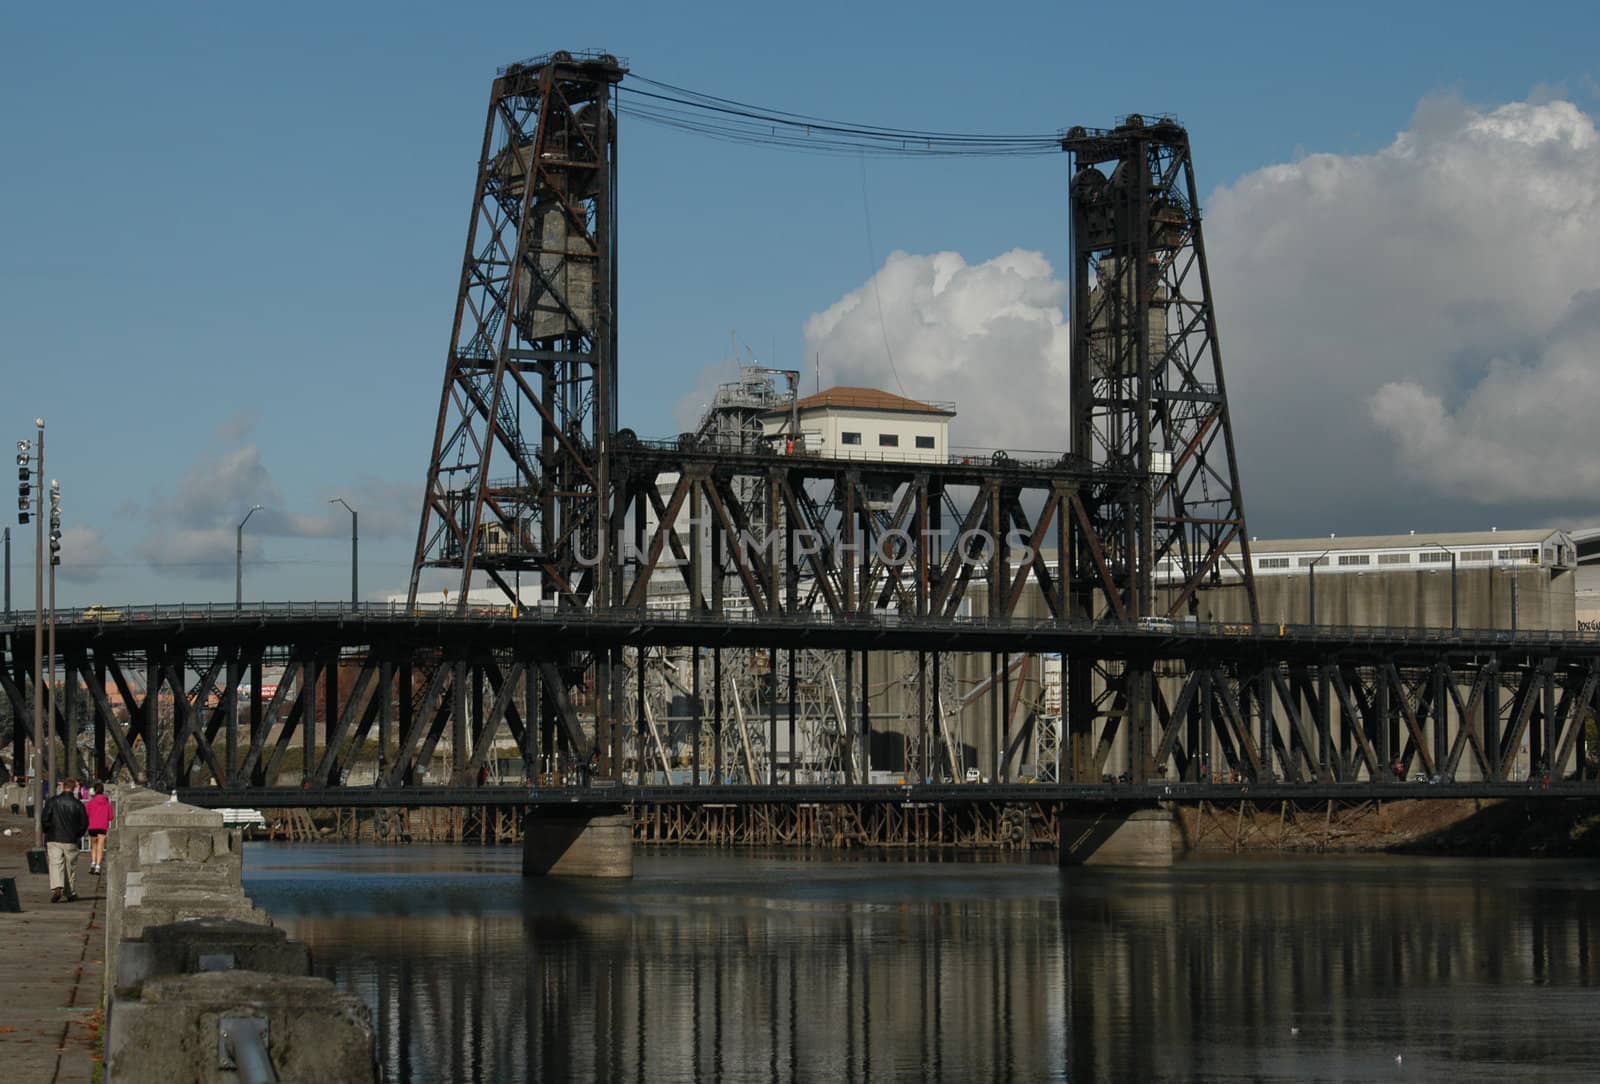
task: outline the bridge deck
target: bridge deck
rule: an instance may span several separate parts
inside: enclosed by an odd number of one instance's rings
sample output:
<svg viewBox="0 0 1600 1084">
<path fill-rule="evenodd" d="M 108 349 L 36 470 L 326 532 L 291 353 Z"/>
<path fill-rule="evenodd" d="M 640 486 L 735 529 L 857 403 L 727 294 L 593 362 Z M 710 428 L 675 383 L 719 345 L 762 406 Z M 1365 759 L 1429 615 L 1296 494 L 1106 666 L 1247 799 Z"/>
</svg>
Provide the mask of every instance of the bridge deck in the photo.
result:
<svg viewBox="0 0 1600 1084">
<path fill-rule="evenodd" d="M 179 788 L 181 801 L 205 808 L 362 808 L 447 806 L 550 807 L 657 804 L 716 805 L 863 803 L 897 804 L 1038 803 L 1101 805 L 1157 802 L 1318 801 L 1485 799 L 1571 800 L 1600 798 L 1600 781 L 1532 782 L 1377 783 L 1316 783 L 1214 784 L 1172 783 L 892 785 L 658 786 L 631 785 L 536 788 L 497 786 Z"/>
<path fill-rule="evenodd" d="M 892 614 L 764 616 L 657 609 L 571 612 L 484 606 L 464 614 L 383 604 L 361 606 L 282 603 L 237 610 L 224 606 L 163 605 L 83 608 L 56 613 L 57 640 L 62 650 L 90 644 L 128 651 L 147 643 L 174 645 L 236 641 L 311 642 L 332 638 L 346 644 L 370 643 L 436 645 L 444 643 L 513 648 L 558 643 L 570 651 L 606 646 L 799 647 L 864 650 L 1042 652 L 1091 652 L 1100 657 L 1220 655 L 1339 651 L 1391 660 L 1530 651 L 1573 659 L 1600 658 L 1600 634 L 1572 631 L 1437 628 L 1146 621 L 952 618 Z M 32 644 L 32 615 L 16 611 L 0 624 L 0 636 L 14 636 L 18 645 Z"/>
</svg>

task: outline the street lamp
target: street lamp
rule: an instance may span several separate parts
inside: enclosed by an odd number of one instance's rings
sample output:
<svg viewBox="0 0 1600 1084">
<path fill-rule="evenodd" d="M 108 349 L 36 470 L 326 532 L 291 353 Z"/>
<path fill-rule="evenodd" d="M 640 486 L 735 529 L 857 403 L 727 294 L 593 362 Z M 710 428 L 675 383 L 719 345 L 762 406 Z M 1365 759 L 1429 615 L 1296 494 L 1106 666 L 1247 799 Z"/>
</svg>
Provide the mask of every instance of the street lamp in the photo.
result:
<svg viewBox="0 0 1600 1084">
<path fill-rule="evenodd" d="M 48 637 L 47 646 L 48 674 L 46 688 L 48 692 L 47 715 L 49 736 L 48 749 L 48 768 L 51 791 L 55 790 L 60 776 L 57 771 L 56 750 L 57 693 L 56 686 L 56 568 L 60 563 L 61 517 L 60 481 L 52 479 L 49 486 L 49 512 Z M 74 773 L 73 737 L 69 720 L 63 719 L 67 760 L 66 769 L 69 775 Z"/>
<path fill-rule="evenodd" d="M 41 776 L 41 763 L 44 755 L 43 678 L 43 571 L 44 536 L 42 486 L 36 493 L 29 482 L 43 479 L 45 420 L 36 416 L 36 442 L 18 441 L 19 494 L 18 505 L 18 523 L 28 524 L 31 511 L 35 526 L 35 587 L 33 697 L 33 759 L 28 786 L 37 790 Z M 42 849 L 42 807 L 49 794 L 34 794 L 34 821 L 35 849 Z"/>
<path fill-rule="evenodd" d="M 1314 626 L 1317 624 L 1316 615 L 1315 569 L 1326 556 L 1332 552 L 1329 548 L 1311 560 L 1308 571 L 1309 579 L 1309 623 Z"/>
<path fill-rule="evenodd" d="M 335 497 L 328 502 L 342 505 L 351 514 L 351 601 L 352 611 L 358 609 L 358 514 L 342 497 Z"/>
<path fill-rule="evenodd" d="M 238 525 L 236 541 L 236 611 L 242 610 L 242 540 L 244 526 L 256 511 L 261 510 L 263 506 L 258 504 L 252 506 Z"/>
<path fill-rule="evenodd" d="M 1449 554 L 1451 566 L 1451 622 L 1453 635 L 1459 634 L 1458 586 L 1457 581 L 1457 552 L 1437 542 L 1427 542 L 1424 544 L 1443 550 Z"/>
</svg>

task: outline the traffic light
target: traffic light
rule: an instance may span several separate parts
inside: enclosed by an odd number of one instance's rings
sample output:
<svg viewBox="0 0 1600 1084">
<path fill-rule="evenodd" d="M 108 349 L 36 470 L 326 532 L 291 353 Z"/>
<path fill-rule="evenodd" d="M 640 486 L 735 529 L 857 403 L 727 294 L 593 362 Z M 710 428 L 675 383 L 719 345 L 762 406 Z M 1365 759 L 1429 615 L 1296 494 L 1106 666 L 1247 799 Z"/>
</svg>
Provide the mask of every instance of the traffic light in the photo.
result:
<svg viewBox="0 0 1600 1084">
<path fill-rule="evenodd" d="M 17 442 L 18 488 L 18 519 L 20 524 L 28 524 L 31 518 L 30 514 L 32 490 L 31 485 L 31 442 L 24 440 Z"/>
<path fill-rule="evenodd" d="M 59 566 L 61 562 L 60 552 L 61 548 L 61 509 L 60 488 L 58 480 L 52 480 L 50 484 L 50 524 L 49 541 L 50 561 L 52 566 Z"/>
</svg>

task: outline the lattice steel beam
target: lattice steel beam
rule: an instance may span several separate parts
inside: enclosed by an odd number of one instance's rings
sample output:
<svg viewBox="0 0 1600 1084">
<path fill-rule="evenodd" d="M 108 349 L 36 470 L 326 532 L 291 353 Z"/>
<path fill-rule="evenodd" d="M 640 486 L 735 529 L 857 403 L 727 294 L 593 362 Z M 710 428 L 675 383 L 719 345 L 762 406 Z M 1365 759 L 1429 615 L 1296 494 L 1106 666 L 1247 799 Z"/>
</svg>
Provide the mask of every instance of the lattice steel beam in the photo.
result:
<svg viewBox="0 0 1600 1084">
<path fill-rule="evenodd" d="M 608 443 L 616 423 L 616 156 L 614 92 L 626 70 L 610 55 L 575 56 L 563 52 L 503 70 L 492 87 L 410 585 L 413 602 L 426 567 L 458 570 L 458 598 L 463 607 L 476 570 L 484 573 L 510 595 L 521 572 L 537 573 L 544 596 L 567 605 L 608 604 L 610 583 L 596 571 L 608 567 Z"/>
</svg>

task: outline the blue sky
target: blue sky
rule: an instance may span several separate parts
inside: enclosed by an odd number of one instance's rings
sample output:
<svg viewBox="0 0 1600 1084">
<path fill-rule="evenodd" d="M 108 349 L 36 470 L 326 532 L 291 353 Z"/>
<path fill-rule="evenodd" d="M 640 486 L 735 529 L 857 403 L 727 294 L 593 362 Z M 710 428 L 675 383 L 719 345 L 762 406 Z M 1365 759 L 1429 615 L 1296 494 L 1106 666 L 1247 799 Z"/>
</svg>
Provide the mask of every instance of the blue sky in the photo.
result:
<svg viewBox="0 0 1600 1084">
<path fill-rule="evenodd" d="M 1141 5 L 1019 4 L 594 5 L 586 15 L 533 4 L 422 5 L 32 5 L 0 15 L 0 440 L 29 436 L 36 413 L 49 418 L 49 473 L 62 481 L 73 568 L 59 590 L 64 603 L 230 599 L 233 525 L 252 503 L 270 504 L 251 524 L 246 596 L 337 599 L 348 589 L 344 496 L 363 513 L 363 587 L 373 593 L 405 585 L 488 88 L 497 65 L 556 48 L 606 48 L 649 77 L 766 105 L 862 122 L 963 130 L 1052 131 L 1077 123 L 1105 124 L 1130 111 L 1170 112 L 1189 125 L 1205 190 L 1314 154 L 1367 155 L 1388 145 L 1430 95 L 1483 106 L 1559 97 L 1595 113 L 1597 12 L 1592 4 Z M 1066 257 L 1065 159 L 976 162 L 856 161 L 729 147 L 639 125 L 621 133 L 621 421 L 647 435 L 676 431 L 672 407 L 729 348 L 730 330 L 769 364 L 804 365 L 806 320 L 864 284 L 892 253 L 958 252 L 973 265 L 1018 247 L 1038 251 L 1060 272 Z M 1292 507 L 1257 501 L 1251 511 L 1259 534 L 1310 530 Z M 30 599 L 31 532 L 17 529 L 8 499 L 19 605 Z M 199 536 L 170 543 L 178 522 Z"/>
</svg>

